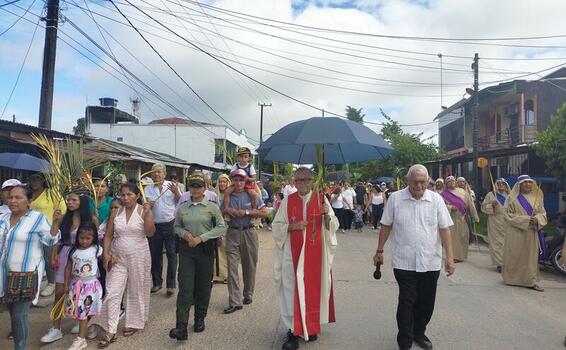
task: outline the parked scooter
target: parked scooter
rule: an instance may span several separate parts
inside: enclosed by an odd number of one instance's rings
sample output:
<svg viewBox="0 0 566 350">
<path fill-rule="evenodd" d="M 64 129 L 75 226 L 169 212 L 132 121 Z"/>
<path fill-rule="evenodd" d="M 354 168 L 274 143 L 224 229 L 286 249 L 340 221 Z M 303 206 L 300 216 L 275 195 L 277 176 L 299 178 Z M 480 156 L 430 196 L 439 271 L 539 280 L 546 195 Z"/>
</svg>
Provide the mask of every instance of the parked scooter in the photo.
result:
<svg viewBox="0 0 566 350">
<path fill-rule="evenodd" d="M 544 265 L 551 265 L 554 269 L 563 274 L 566 275 L 566 266 L 562 260 L 562 250 L 564 242 L 566 228 L 562 227 L 559 227 L 553 236 L 547 236 L 545 239 L 545 255 L 544 260 L 539 262 Z"/>
</svg>

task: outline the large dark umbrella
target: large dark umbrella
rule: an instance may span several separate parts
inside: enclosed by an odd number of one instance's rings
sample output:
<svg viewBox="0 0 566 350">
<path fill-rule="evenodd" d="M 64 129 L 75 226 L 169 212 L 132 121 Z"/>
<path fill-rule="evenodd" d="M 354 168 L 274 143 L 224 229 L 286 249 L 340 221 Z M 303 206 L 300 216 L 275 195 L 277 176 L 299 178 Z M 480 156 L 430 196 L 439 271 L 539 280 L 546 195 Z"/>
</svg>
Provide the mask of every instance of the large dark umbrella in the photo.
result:
<svg viewBox="0 0 566 350">
<path fill-rule="evenodd" d="M 264 160 L 297 164 L 317 164 L 317 145 L 322 146 L 323 158 L 323 164 L 343 164 L 384 158 L 392 152 L 392 148 L 383 138 L 362 124 L 337 117 L 315 117 L 295 122 L 282 128 L 262 143 L 258 150 L 260 157 Z"/>
<path fill-rule="evenodd" d="M 6 167 L 14 169 L 33 171 L 48 171 L 50 168 L 50 164 L 43 159 L 24 153 L 0 153 L 0 167 Z"/>
</svg>

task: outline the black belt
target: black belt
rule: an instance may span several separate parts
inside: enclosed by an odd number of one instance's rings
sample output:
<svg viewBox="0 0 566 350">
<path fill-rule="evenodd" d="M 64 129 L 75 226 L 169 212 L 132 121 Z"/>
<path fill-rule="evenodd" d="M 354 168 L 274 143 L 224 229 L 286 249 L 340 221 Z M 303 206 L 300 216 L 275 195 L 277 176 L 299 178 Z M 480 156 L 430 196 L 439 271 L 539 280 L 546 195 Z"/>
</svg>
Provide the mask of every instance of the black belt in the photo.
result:
<svg viewBox="0 0 566 350">
<path fill-rule="evenodd" d="M 255 227 L 252 225 L 245 226 L 241 226 L 229 225 L 230 230 L 231 229 L 240 230 L 247 230 Z"/>
</svg>

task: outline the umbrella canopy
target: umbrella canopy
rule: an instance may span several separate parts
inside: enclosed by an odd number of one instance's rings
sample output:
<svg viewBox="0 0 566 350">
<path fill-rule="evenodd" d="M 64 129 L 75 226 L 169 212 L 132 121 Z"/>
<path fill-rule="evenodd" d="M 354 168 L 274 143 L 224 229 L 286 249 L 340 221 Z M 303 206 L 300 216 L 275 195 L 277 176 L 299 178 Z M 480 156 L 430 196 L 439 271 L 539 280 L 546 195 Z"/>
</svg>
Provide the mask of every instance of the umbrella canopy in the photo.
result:
<svg viewBox="0 0 566 350">
<path fill-rule="evenodd" d="M 33 171 L 48 171 L 50 168 L 50 164 L 43 159 L 24 153 L 0 153 L 0 167 L 6 167 L 14 169 Z"/>
<path fill-rule="evenodd" d="M 316 145 L 322 145 L 324 154 L 324 164 L 343 164 L 384 158 L 392 152 L 391 146 L 380 136 L 363 124 L 336 117 L 315 117 L 295 122 L 284 127 L 275 133 L 259 147 L 258 152 L 263 160 L 299 164 L 317 164 Z"/>
</svg>

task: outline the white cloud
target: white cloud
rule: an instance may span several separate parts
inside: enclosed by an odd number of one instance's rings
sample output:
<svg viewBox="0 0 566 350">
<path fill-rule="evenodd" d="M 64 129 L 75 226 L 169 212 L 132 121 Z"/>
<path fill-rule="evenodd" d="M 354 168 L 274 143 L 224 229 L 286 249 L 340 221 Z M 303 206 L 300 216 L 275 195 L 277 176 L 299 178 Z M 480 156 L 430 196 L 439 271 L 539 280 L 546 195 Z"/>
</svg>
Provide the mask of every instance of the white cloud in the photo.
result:
<svg viewBox="0 0 566 350">
<path fill-rule="evenodd" d="M 403 124 L 432 121 L 440 107 L 440 97 L 414 97 L 409 95 L 440 95 L 440 87 L 397 86 L 393 83 L 343 75 L 303 65 L 244 46 L 228 39 L 222 40 L 208 32 L 206 36 L 193 25 L 192 20 L 209 30 L 298 61 L 360 76 L 403 81 L 440 83 L 440 72 L 410 65 L 439 67 L 438 52 L 444 53 L 444 106 L 456 102 L 464 92 L 464 88 L 472 85 L 472 73 L 469 67 L 475 51 L 482 57 L 566 57 L 566 49 L 539 50 L 482 45 L 467 45 L 334 34 L 317 31 L 303 31 L 309 34 L 328 37 L 330 41 L 274 28 L 246 23 L 237 18 L 209 10 L 206 13 L 234 21 L 229 23 L 211 19 L 217 26 L 212 27 L 206 18 L 197 13 L 201 8 L 185 2 L 185 6 L 192 8 L 191 17 L 173 0 L 146 0 L 165 11 L 168 7 L 187 20 L 188 33 L 175 17 L 155 12 L 147 3 L 135 2 L 150 11 L 153 17 L 165 23 L 189 41 L 198 41 L 200 46 L 213 53 L 234 59 L 230 52 L 276 66 L 269 66 L 239 58 L 241 62 L 285 74 L 329 84 L 402 96 L 372 94 L 348 91 L 294 80 L 228 62 L 264 83 L 290 95 L 327 110 L 342 112 L 347 105 L 374 110 L 378 107 L 393 111 L 392 116 Z M 221 0 L 206 2 L 221 8 L 304 25 L 377 34 L 461 38 L 507 37 L 561 34 L 566 3 L 560 0 L 540 2 L 535 6 L 528 2 L 479 0 L 465 3 L 447 0 L 426 1 L 376 0 Z M 196 50 L 172 43 L 144 32 L 147 37 L 171 64 L 221 115 L 238 128 L 245 128 L 251 137 L 258 139 L 260 100 L 273 103 L 273 107 L 265 109 L 264 133 L 269 134 L 291 121 L 317 115 L 319 112 L 292 101 L 239 76 Z M 158 58 L 133 30 L 97 17 L 100 23 L 157 75 L 159 80 L 107 36 L 116 56 L 142 80 L 184 112 L 195 119 L 221 123 Z M 133 91 L 115 80 L 61 43 L 58 54 L 58 75 L 64 76 L 66 88 L 72 83 L 74 94 L 64 91 L 65 98 L 55 98 L 54 115 L 66 122 L 54 121 L 56 125 L 67 125 L 65 131 L 69 131 L 68 122 L 83 114 L 85 98 L 92 103 L 99 97 L 110 95 L 119 99 L 121 108 L 129 110 L 128 98 L 136 95 Z M 560 61 L 480 61 L 481 70 L 535 71 L 560 63 Z M 132 8 L 121 6 L 139 28 L 172 40 L 182 42 L 180 38 L 166 32 L 150 19 L 144 18 L 154 27 L 138 22 L 144 16 Z M 374 61 L 325 51 L 249 31 L 228 28 L 239 25 L 294 40 L 302 40 L 327 49 L 401 64 Z M 91 20 L 71 5 L 65 14 L 104 46 L 104 42 Z M 159 117 L 175 116 L 176 112 L 163 110 L 145 100 L 142 109 L 144 120 L 154 119 L 149 108 Z M 430 56 L 379 50 L 367 46 L 375 46 L 430 53 Z M 559 45 L 561 40 L 507 42 L 535 45 Z M 512 75 L 489 74 L 481 72 L 480 81 L 505 79 Z M 118 14 L 91 3 L 91 9 L 123 21 Z M 62 29 L 103 56 L 74 31 L 68 23 Z M 423 131 L 428 135 L 436 133 L 436 124 L 406 130 Z M 329 77 L 325 78 L 283 70 L 285 68 Z M 382 121 L 381 116 L 368 114 L 368 120 Z M 467 60 L 450 58 L 445 55 L 467 56 Z M 338 40 L 366 45 L 366 47 L 349 45 Z M 229 52 L 220 54 L 206 44 Z M 5 53 L 0 59 L 1 65 L 7 65 Z M 165 81 L 176 93 L 171 92 L 159 79 Z M 347 79 L 365 83 L 345 82 L 337 79 Z M 390 55 L 415 58 L 411 60 Z M 464 72 L 454 72 L 449 69 L 458 69 Z M 293 6 L 302 8 L 295 12 Z"/>
</svg>

